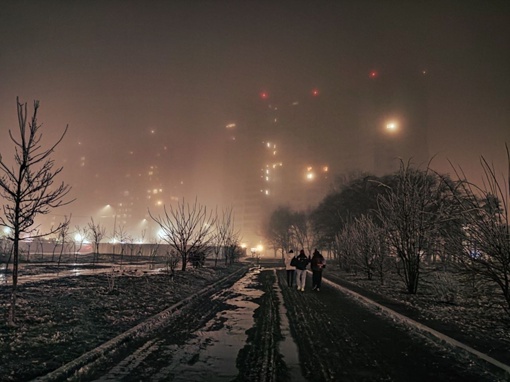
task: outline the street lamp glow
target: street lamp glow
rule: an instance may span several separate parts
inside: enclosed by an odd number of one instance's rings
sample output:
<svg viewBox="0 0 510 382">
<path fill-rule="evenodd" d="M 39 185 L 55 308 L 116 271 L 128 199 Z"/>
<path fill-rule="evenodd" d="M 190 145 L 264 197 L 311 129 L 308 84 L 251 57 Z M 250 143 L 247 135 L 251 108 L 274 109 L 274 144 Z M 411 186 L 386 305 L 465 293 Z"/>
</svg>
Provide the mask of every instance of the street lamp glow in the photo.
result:
<svg viewBox="0 0 510 382">
<path fill-rule="evenodd" d="M 386 124 L 386 129 L 391 132 L 393 132 L 397 130 L 398 126 L 396 122 L 392 121 L 391 121 Z"/>
</svg>

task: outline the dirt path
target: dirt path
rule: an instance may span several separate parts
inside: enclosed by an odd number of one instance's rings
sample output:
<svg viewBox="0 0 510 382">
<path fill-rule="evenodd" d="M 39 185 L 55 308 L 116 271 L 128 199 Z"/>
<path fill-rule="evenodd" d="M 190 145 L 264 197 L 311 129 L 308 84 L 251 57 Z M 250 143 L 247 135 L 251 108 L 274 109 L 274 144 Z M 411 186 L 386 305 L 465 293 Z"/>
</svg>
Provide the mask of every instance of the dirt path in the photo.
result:
<svg viewBox="0 0 510 382">
<path fill-rule="evenodd" d="M 86 380 L 107 381 L 230 381 L 235 379 L 239 381 L 260 380 L 277 381 L 277 370 L 272 366 L 278 364 L 275 350 L 277 338 L 273 337 L 273 330 L 278 322 L 278 302 L 265 292 L 263 277 L 259 281 L 259 270 L 253 269 L 235 283 L 205 295 L 185 307 L 169 321 L 164 329 L 156 333 L 154 337 L 141 343 L 129 346 L 123 354 L 100 367 L 93 366 L 96 372 Z M 261 308 L 264 312 L 273 316 L 268 319 L 257 320 L 257 313 Z M 263 322 L 262 330 L 255 329 L 255 321 Z M 269 376 L 261 380 L 261 372 Z M 251 375 L 255 369 L 257 375 Z"/>
</svg>

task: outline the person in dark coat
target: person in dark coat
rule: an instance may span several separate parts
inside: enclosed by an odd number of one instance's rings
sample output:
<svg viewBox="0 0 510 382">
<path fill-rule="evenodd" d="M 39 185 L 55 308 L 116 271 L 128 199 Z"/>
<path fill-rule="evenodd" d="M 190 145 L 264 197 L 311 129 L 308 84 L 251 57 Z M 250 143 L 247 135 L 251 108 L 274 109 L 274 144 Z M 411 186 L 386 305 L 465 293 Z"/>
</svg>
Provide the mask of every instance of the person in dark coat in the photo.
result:
<svg viewBox="0 0 510 382">
<path fill-rule="evenodd" d="M 307 256 L 306 255 L 303 249 L 301 249 L 299 255 L 295 258 L 297 259 L 296 264 L 296 276 L 297 290 L 302 291 L 304 291 L 304 289 L 306 281 L 306 273 L 307 273 L 306 269 L 310 261 L 309 257 Z"/>
<path fill-rule="evenodd" d="M 326 265 L 326 261 L 322 254 L 315 248 L 311 261 L 312 277 L 312 290 L 320 291 L 321 284 L 322 280 L 322 272 Z"/>
</svg>

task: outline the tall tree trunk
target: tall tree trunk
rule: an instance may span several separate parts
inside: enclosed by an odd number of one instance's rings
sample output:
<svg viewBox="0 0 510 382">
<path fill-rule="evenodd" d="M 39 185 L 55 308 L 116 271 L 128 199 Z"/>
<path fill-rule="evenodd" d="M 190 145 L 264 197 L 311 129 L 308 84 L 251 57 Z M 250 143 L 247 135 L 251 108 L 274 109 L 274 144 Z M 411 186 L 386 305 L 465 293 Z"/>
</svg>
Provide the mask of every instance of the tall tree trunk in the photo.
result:
<svg viewBox="0 0 510 382">
<path fill-rule="evenodd" d="M 8 325 L 12 327 L 15 326 L 16 312 L 16 308 L 18 276 L 19 252 L 19 238 L 20 236 L 18 227 L 15 227 L 14 239 L 13 248 L 13 265 L 12 282 L 12 286 L 10 302 L 10 307 L 8 317 Z"/>
</svg>

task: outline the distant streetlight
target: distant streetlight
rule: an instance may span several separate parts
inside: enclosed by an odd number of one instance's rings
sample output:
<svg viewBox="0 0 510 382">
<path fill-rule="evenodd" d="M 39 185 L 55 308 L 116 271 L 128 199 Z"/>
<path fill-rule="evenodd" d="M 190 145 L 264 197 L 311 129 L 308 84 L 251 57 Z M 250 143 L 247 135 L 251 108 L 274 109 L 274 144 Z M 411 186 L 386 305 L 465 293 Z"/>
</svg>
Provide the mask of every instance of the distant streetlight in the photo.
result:
<svg viewBox="0 0 510 382">
<path fill-rule="evenodd" d="M 394 121 L 388 121 L 386 125 L 386 130 L 390 132 L 394 132 L 397 131 L 398 127 L 397 123 Z"/>
</svg>

